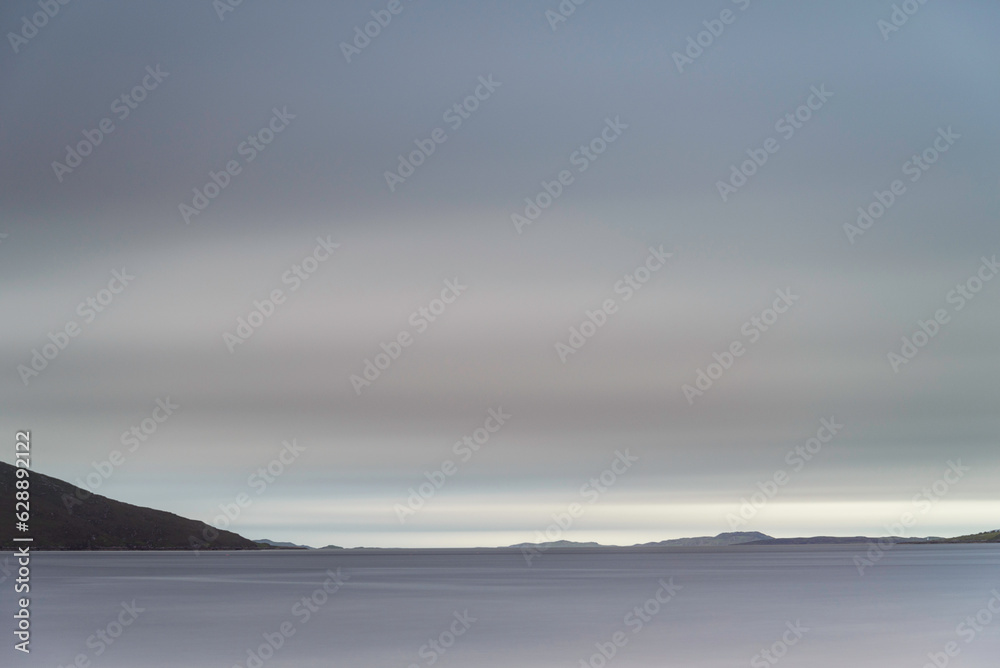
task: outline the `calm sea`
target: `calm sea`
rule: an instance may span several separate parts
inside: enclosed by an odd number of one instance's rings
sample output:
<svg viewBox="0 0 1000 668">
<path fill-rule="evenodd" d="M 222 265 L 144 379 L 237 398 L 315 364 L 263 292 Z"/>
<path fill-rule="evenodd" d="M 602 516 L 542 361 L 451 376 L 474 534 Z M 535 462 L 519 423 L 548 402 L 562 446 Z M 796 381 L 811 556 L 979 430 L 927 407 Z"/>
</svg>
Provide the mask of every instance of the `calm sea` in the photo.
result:
<svg viewBox="0 0 1000 668">
<path fill-rule="evenodd" d="M 34 553 L 31 577 L 31 654 L 13 650 L 14 560 L 4 562 L 12 576 L 0 571 L 0 611 L 4 620 L 2 666 L 187 667 L 494 667 L 731 667 L 742 666 L 923 668 L 997 668 L 1000 664 L 1000 546 L 896 546 L 866 563 L 864 546 L 745 547 L 643 551 L 547 551 L 528 564 L 519 551 L 389 551 L 210 553 Z"/>
</svg>

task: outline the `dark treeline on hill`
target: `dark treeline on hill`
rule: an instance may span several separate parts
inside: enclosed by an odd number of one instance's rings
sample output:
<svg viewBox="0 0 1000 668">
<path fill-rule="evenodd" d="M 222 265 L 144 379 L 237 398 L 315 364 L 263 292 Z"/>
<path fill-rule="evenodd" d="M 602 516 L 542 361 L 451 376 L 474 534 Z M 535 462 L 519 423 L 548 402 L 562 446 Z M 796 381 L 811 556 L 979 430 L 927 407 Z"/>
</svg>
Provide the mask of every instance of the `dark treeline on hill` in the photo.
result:
<svg viewBox="0 0 1000 668">
<path fill-rule="evenodd" d="M 69 483 L 32 471 L 29 476 L 30 508 L 29 530 L 24 533 L 15 531 L 14 517 L 16 468 L 0 461 L 0 506 L 8 515 L 0 525 L 0 550 L 14 550 L 16 545 L 30 545 L 32 549 L 55 550 L 102 550 L 111 549 L 134 550 L 188 550 L 193 548 L 192 537 L 196 537 L 198 549 L 261 549 L 259 545 L 232 532 L 219 531 L 216 539 L 204 545 L 206 523 L 180 517 L 171 513 L 119 502 L 81 490 Z M 32 543 L 13 543 L 14 534 L 32 537 Z"/>
</svg>

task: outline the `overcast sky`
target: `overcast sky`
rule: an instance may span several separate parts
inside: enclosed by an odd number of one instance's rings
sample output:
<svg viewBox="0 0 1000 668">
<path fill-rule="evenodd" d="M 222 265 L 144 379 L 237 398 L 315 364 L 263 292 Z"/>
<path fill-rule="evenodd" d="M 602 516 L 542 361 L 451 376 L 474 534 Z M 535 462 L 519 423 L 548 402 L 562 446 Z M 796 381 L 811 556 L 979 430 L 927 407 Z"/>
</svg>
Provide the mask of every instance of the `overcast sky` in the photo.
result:
<svg viewBox="0 0 1000 668">
<path fill-rule="evenodd" d="M 995 528 L 1000 521 L 999 280 L 991 281 L 1000 247 L 997 110 L 1000 106 L 1000 5 L 983 0 L 925 4 L 908 17 L 887 1 L 588 1 L 563 18 L 557 1 L 244 2 L 228 12 L 208 0 L 71 2 L 48 19 L 33 1 L 16 0 L 0 13 L 0 298 L 0 425 L 12 448 L 15 429 L 32 430 L 35 471 L 86 484 L 103 495 L 216 523 L 221 507 L 248 496 L 230 527 L 246 537 L 353 546 L 477 546 L 532 541 L 574 502 L 582 507 L 556 538 L 626 544 L 741 529 L 778 535 L 883 534 L 908 511 L 915 519 L 905 535 L 952 535 Z M 271 482 L 254 475 L 285 451 Z"/>
</svg>

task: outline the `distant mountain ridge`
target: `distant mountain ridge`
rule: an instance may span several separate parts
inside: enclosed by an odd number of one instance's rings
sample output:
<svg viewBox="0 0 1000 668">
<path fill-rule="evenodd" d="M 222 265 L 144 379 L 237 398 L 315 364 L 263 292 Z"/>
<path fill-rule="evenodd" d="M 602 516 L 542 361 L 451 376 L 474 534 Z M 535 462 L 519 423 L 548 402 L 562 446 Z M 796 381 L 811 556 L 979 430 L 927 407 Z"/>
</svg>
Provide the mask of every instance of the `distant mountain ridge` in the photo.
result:
<svg viewBox="0 0 1000 668">
<path fill-rule="evenodd" d="M 672 539 L 662 541 L 631 545 L 627 547 L 649 547 L 670 546 L 693 547 L 736 545 L 775 539 L 767 535 L 759 532 L 727 532 L 712 536 L 708 536 Z M 595 542 L 579 542 L 563 540 L 549 542 L 537 543 L 521 543 L 509 546 L 511 548 L 523 548 L 530 547 L 547 549 L 552 548 L 610 547 L 626 547 L 620 546 L 605 545 Z"/>
<path fill-rule="evenodd" d="M 967 535 L 946 539 L 934 539 L 933 542 L 938 543 L 1000 543 L 1000 529 L 996 530 Z"/>
<path fill-rule="evenodd" d="M 267 539 L 256 539 L 254 542 L 261 545 L 270 546 L 279 549 L 293 549 L 316 550 L 341 550 L 346 548 L 334 545 L 329 545 L 318 548 L 306 545 L 302 545 L 289 542 L 284 542 L 274 541 Z"/>
<path fill-rule="evenodd" d="M 758 532 L 725 532 L 712 537 L 707 536 L 687 538 L 672 539 L 642 544 L 640 546 L 688 546 L 692 547 L 715 546 L 726 546 L 771 540 L 775 540 L 771 536 Z"/>
<path fill-rule="evenodd" d="M 512 548 L 537 548 L 622 547 L 644 548 L 667 547 L 721 547 L 738 545 L 753 546 L 778 545 L 821 545 L 866 544 L 870 542 L 914 543 L 959 543 L 982 542 L 1000 542 L 1000 530 L 950 539 L 910 537 L 906 538 L 893 536 L 881 537 L 849 536 L 850 537 L 823 536 L 784 538 L 776 538 L 760 532 L 727 532 L 712 536 L 682 538 L 624 546 L 604 545 L 597 543 L 581 543 L 565 540 L 548 543 L 524 543 L 508 546 Z"/>
<path fill-rule="evenodd" d="M 750 542 L 748 545 L 815 545 L 838 544 L 855 544 L 860 543 L 865 544 L 876 541 L 896 543 L 911 542 L 922 542 L 927 539 L 916 538 L 888 537 L 875 537 L 855 536 L 849 537 L 827 536 L 815 536 L 813 537 L 778 538 L 772 538 Z"/>
<path fill-rule="evenodd" d="M 253 539 L 256 544 L 268 545 L 275 548 L 284 549 L 314 549 L 308 546 L 295 544 L 290 542 L 280 542 L 267 539 Z"/>
<path fill-rule="evenodd" d="M 599 543 L 593 542 L 579 542 L 564 540 L 539 543 L 522 543 L 508 546 L 512 548 L 523 548 L 527 547 L 544 548 L 570 548 L 593 547 L 605 547 Z"/>
</svg>

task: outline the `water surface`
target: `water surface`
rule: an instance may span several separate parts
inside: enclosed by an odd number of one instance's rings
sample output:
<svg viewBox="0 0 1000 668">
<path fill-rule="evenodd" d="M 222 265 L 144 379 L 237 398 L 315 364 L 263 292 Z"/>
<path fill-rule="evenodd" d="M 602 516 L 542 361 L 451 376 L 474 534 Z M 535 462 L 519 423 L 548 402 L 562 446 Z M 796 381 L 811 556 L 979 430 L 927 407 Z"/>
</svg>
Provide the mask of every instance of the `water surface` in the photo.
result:
<svg viewBox="0 0 1000 668">
<path fill-rule="evenodd" d="M 37 553 L 32 556 L 31 603 L 33 630 L 30 657 L 14 651 L 11 631 L 4 632 L 3 666 L 69 666 L 79 657 L 95 667 L 245 666 L 293 667 L 523 666 L 718 667 L 774 665 L 760 652 L 768 648 L 784 655 L 776 661 L 784 667 L 866 666 L 920 668 L 952 643 L 959 652 L 948 664 L 965 668 L 996 668 L 1000 663 L 1000 611 L 1000 597 L 1000 546 L 896 546 L 860 575 L 854 559 L 864 549 L 854 546 L 816 546 L 661 549 L 654 551 L 548 551 L 528 565 L 519 551 L 382 551 L 185 553 L 171 552 Z M 0 610 L 9 629 L 14 608 L 11 576 L 1 584 Z M 254 658 L 264 641 L 267 633 L 278 649 L 265 645 L 260 665 Z M 971 615 L 976 626 L 958 626 Z"/>
</svg>

